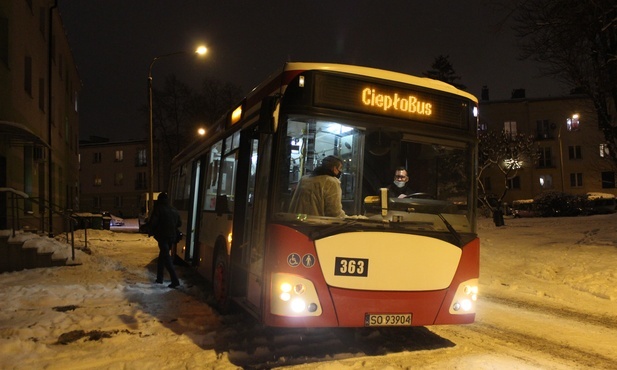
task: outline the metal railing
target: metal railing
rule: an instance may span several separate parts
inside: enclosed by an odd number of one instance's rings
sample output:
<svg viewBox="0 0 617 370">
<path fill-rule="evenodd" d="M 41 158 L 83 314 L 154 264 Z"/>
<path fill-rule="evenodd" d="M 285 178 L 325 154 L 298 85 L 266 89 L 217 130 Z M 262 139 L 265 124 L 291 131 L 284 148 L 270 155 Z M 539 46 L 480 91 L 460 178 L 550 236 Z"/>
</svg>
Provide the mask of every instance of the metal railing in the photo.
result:
<svg viewBox="0 0 617 370">
<path fill-rule="evenodd" d="M 72 216 L 73 212 L 71 209 L 60 210 L 58 206 L 46 201 L 41 202 L 39 199 L 30 197 L 24 192 L 11 188 L 4 187 L 0 189 L 0 193 L 6 193 L 9 195 L 11 219 L 12 236 L 15 237 L 17 230 L 22 230 L 25 222 L 20 216 L 21 213 L 27 214 L 32 220 L 39 220 L 40 226 L 40 231 L 45 235 L 45 223 L 43 217 L 39 217 L 33 212 L 26 209 L 25 203 L 26 201 L 34 203 L 44 210 L 50 212 L 50 218 L 54 215 L 61 217 L 65 223 L 66 240 L 69 244 L 69 233 L 70 239 L 72 258 L 73 262 L 75 259 L 75 242 L 74 231 L 77 224 L 77 219 Z M 53 230 L 49 230 L 49 235 L 53 237 Z M 87 248 L 87 237 L 85 237 L 85 245 Z M 19 202 L 23 202 L 23 206 L 20 207 Z"/>
</svg>

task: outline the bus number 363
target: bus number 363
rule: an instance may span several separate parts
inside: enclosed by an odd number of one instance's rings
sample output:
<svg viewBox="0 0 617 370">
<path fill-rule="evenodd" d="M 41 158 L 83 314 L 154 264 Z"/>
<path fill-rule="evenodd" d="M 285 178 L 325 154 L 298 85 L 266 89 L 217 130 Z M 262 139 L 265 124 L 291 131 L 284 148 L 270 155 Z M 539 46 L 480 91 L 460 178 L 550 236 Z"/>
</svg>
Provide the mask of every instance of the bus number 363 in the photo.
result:
<svg viewBox="0 0 617 370">
<path fill-rule="evenodd" d="M 368 276 L 368 259 L 354 258 L 340 257 L 336 257 L 335 262 L 335 268 L 334 275 L 343 276 Z"/>
</svg>

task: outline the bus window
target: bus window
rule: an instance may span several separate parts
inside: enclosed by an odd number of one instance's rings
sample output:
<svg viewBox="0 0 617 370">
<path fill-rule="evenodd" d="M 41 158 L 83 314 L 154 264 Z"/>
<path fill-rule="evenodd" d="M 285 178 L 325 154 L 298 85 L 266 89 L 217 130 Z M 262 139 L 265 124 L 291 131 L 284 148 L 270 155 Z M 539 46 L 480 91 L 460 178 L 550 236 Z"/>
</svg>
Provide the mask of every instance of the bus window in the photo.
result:
<svg viewBox="0 0 617 370">
<path fill-rule="evenodd" d="M 216 200 L 218 185 L 217 185 L 219 173 L 219 169 L 221 157 L 222 145 L 222 140 L 214 144 L 208 155 L 207 174 L 205 183 L 203 187 L 204 197 L 204 210 L 209 211 L 214 211 L 216 206 Z"/>
<path fill-rule="evenodd" d="M 414 199 L 389 199 L 387 220 L 408 221 L 409 228 L 427 221 L 438 226 L 441 230 L 446 230 L 445 223 L 439 220 L 442 215 L 456 231 L 467 232 L 472 230 L 472 205 L 469 201 L 473 181 L 468 175 L 472 163 L 465 159 L 471 156 L 470 147 L 463 143 L 444 139 L 438 140 L 418 136 L 394 129 L 381 128 L 379 124 L 348 121 L 344 124 L 331 120 L 302 116 L 292 117 L 287 120 L 285 140 L 282 147 L 285 151 L 281 157 L 281 171 L 278 183 L 279 188 L 276 212 L 288 213 L 290 200 L 301 177 L 310 174 L 327 155 L 335 155 L 343 160 L 343 172 L 341 176 L 342 202 L 345 215 L 382 222 L 382 204 L 373 198 L 380 195 L 380 189 L 391 185 L 395 168 L 402 166 L 408 169 L 410 185 L 415 191 Z M 285 216 L 281 213 L 281 217 L 297 217 L 293 214 Z"/>
<path fill-rule="evenodd" d="M 281 182 L 282 192 L 281 211 L 285 212 L 289 205 L 289 202 L 298 182 L 302 176 L 311 174 L 315 168 L 321 164 L 322 159 L 329 155 L 334 155 L 343 160 L 343 173 L 341 177 L 343 208 L 347 214 L 356 214 L 360 205 L 358 192 L 358 171 L 361 167 L 361 152 L 357 148 L 362 139 L 361 131 L 349 126 L 332 121 L 303 118 L 289 119 L 286 138 L 287 154 L 285 159 L 288 163 L 283 168 L 287 181 Z"/>
<path fill-rule="evenodd" d="M 232 154 L 227 156 L 223 159 L 221 168 L 220 191 L 220 199 L 227 203 L 221 209 L 217 209 L 217 212 L 229 213 L 233 211 L 234 197 L 235 192 L 237 160 L 237 151 Z"/>
</svg>

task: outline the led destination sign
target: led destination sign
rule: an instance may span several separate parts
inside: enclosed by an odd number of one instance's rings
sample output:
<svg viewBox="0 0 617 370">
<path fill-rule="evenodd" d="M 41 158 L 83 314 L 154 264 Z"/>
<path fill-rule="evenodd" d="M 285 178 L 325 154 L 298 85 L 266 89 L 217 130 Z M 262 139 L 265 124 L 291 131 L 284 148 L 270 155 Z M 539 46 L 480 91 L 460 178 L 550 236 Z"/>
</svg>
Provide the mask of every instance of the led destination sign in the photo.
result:
<svg viewBox="0 0 617 370">
<path fill-rule="evenodd" d="M 417 97 L 413 95 L 404 96 L 402 97 L 397 93 L 391 94 L 383 93 L 371 87 L 367 87 L 362 90 L 361 99 L 362 104 L 369 107 L 375 107 L 386 112 L 391 110 L 409 113 L 411 115 L 423 115 L 430 116 L 432 113 L 432 103 L 425 101 L 419 101 Z"/>
<path fill-rule="evenodd" d="M 466 99 L 447 93 L 431 92 L 420 87 L 416 90 L 401 87 L 375 83 L 341 76 L 322 74 L 314 74 L 315 87 L 314 94 L 314 106 L 324 107 L 418 121 L 465 130 L 469 128 L 469 106 Z"/>
</svg>

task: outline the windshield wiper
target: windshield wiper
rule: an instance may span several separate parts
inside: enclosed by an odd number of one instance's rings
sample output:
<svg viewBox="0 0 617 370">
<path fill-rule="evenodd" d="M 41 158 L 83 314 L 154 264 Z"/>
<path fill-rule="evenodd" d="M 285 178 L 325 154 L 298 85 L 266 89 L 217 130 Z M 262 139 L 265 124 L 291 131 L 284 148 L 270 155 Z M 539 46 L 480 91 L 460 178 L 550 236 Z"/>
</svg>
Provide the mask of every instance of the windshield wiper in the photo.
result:
<svg viewBox="0 0 617 370">
<path fill-rule="evenodd" d="M 320 230 L 312 231 L 309 235 L 312 240 L 316 240 L 328 236 L 345 229 L 358 223 L 357 219 L 352 221 L 346 222 L 339 224 L 333 225 Z"/>
<path fill-rule="evenodd" d="M 446 219 L 442 214 L 443 213 L 437 213 L 437 214 L 442 221 L 455 239 L 457 243 L 457 246 L 461 247 L 461 241 L 462 239 L 460 235 L 454 228 Z"/>
</svg>

